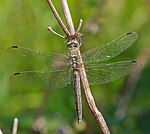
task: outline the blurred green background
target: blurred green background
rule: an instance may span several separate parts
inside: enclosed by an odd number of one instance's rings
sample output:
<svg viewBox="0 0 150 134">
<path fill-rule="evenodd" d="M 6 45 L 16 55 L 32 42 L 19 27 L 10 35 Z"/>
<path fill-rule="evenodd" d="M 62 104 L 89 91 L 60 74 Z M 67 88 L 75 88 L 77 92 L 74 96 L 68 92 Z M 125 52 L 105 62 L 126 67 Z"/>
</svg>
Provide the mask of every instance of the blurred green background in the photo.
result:
<svg viewBox="0 0 150 134">
<path fill-rule="evenodd" d="M 10 82 L 9 78 L 14 72 L 26 70 L 33 70 L 32 65 L 28 66 L 19 60 L 17 61 L 18 67 L 14 61 L 14 58 L 7 53 L 7 48 L 12 45 L 18 45 L 40 51 L 47 52 L 55 52 L 64 54 L 67 52 L 66 41 L 48 32 L 46 27 L 50 26 L 59 33 L 63 34 L 63 33 L 48 6 L 46 0 L 23 0 L 12 0 L 14 1 L 7 0 L 3 1 L 1 0 L 0 3 L 0 80 L 0 128 L 3 132 L 5 134 L 11 133 L 12 129 L 13 119 L 18 116 L 19 120 L 19 134 L 43 134 L 93 134 L 102 133 L 95 119 L 91 113 L 86 102 L 83 91 L 82 90 L 83 108 L 83 123 L 80 127 L 76 123 L 76 117 L 75 112 L 73 87 L 70 85 L 61 89 L 56 89 L 49 91 L 32 87 L 25 88 L 17 86 L 13 87 L 9 84 Z M 110 129 L 113 134 L 150 134 L 150 65 L 149 61 L 150 41 L 150 0 L 115 0 L 111 1 L 103 0 L 71 0 L 68 1 L 75 27 L 77 27 L 80 18 L 82 18 L 84 22 L 82 27 L 83 39 L 83 45 L 81 49 L 82 52 L 103 44 L 112 40 L 128 32 L 133 31 L 137 32 L 139 36 L 138 40 L 126 51 L 121 54 L 117 57 L 109 61 L 110 62 L 114 61 L 138 59 L 143 64 L 143 68 L 138 72 L 130 74 L 126 77 L 118 79 L 113 82 L 106 85 L 98 86 L 91 86 L 91 89 L 96 102 L 97 106 L 102 113 Z M 53 0 L 53 2 L 62 17 L 62 12 L 59 0 Z"/>
</svg>

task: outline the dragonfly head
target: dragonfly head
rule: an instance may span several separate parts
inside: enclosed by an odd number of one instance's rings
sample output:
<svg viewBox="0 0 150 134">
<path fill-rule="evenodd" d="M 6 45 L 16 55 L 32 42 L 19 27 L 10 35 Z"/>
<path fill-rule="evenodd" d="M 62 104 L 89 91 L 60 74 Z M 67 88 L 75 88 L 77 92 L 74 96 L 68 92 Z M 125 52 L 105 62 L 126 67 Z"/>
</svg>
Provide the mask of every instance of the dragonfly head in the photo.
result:
<svg viewBox="0 0 150 134">
<path fill-rule="evenodd" d="M 69 40 L 67 44 L 68 49 L 69 48 L 74 48 L 72 47 L 76 48 L 79 48 L 81 45 L 80 41 L 79 41 L 75 39 L 71 40 Z"/>
</svg>

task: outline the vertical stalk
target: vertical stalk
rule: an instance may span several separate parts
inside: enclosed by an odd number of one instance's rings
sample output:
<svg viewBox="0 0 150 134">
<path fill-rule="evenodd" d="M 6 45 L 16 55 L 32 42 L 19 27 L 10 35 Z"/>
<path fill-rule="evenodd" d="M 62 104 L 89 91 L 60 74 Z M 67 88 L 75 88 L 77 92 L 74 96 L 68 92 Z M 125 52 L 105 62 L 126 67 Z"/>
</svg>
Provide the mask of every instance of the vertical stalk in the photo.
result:
<svg viewBox="0 0 150 134">
<path fill-rule="evenodd" d="M 17 134 L 18 122 L 18 118 L 15 118 L 14 121 L 12 134 Z"/>
<path fill-rule="evenodd" d="M 60 0 L 62 7 L 64 15 L 67 25 L 69 31 L 71 35 L 74 35 L 75 33 L 75 31 L 72 19 L 68 5 L 67 0 Z"/>
</svg>

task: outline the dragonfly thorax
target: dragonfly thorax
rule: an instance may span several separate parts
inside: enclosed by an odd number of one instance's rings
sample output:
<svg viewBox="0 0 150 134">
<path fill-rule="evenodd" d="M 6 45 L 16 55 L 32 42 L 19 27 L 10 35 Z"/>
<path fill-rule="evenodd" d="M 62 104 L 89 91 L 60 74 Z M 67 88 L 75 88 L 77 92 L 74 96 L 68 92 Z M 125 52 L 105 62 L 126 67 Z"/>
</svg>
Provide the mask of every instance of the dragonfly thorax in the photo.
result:
<svg viewBox="0 0 150 134">
<path fill-rule="evenodd" d="M 81 57 L 80 52 L 79 48 L 80 50 L 80 45 L 78 41 L 76 40 L 72 40 L 70 41 L 69 41 L 67 46 L 68 48 L 68 55 L 71 68 L 71 70 L 76 70 L 77 69 L 79 65 L 78 66 L 79 61 L 79 57 Z"/>
<path fill-rule="evenodd" d="M 70 40 L 67 45 L 68 49 L 68 56 L 72 58 L 75 57 L 77 57 L 79 52 L 80 46 L 79 42 L 76 40 Z"/>
<path fill-rule="evenodd" d="M 73 57 L 71 58 L 76 57 L 78 56 L 78 53 L 80 46 L 79 42 L 76 40 L 70 40 L 67 44 L 68 49 L 68 53 L 69 57 Z"/>
</svg>

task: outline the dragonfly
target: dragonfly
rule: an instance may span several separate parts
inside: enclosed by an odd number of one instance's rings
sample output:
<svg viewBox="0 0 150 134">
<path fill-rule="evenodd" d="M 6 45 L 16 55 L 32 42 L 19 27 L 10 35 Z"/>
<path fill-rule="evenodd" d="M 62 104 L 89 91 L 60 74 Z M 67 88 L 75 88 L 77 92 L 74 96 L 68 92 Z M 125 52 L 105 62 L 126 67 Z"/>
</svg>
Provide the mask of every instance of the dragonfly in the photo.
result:
<svg viewBox="0 0 150 134">
<path fill-rule="evenodd" d="M 76 108 L 77 119 L 79 124 L 81 123 L 82 119 L 82 106 L 80 82 L 80 75 L 79 71 L 83 64 L 84 64 L 86 72 L 89 85 L 98 85 L 105 84 L 114 80 L 122 76 L 124 76 L 131 72 L 136 71 L 139 66 L 138 62 L 134 60 L 126 61 L 122 61 L 104 64 L 99 62 L 101 62 L 109 60 L 115 57 L 124 51 L 136 41 L 138 37 L 137 33 L 133 32 L 130 32 L 118 38 L 117 38 L 110 42 L 87 51 L 80 55 L 80 48 L 82 44 L 80 40 L 74 39 L 68 41 L 67 45 L 68 51 L 68 55 L 61 54 L 55 53 L 50 53 L 38 52 L 34 50 L 15 45 L 8 48 L 9 53 L 13 53 L 18 58 L 27 62 L 25 63 L 31 65 L 38 69 L 31 71 L 26 71 L 14 73 L 11 77 L 11 79 L 19 83 L 22 82 L 27 81 L 26 85 L 30 83 L 37 85 L 39 88 L 48 89 L 62 88 L 73 82 L 75 100 Z"/>
</svg>

